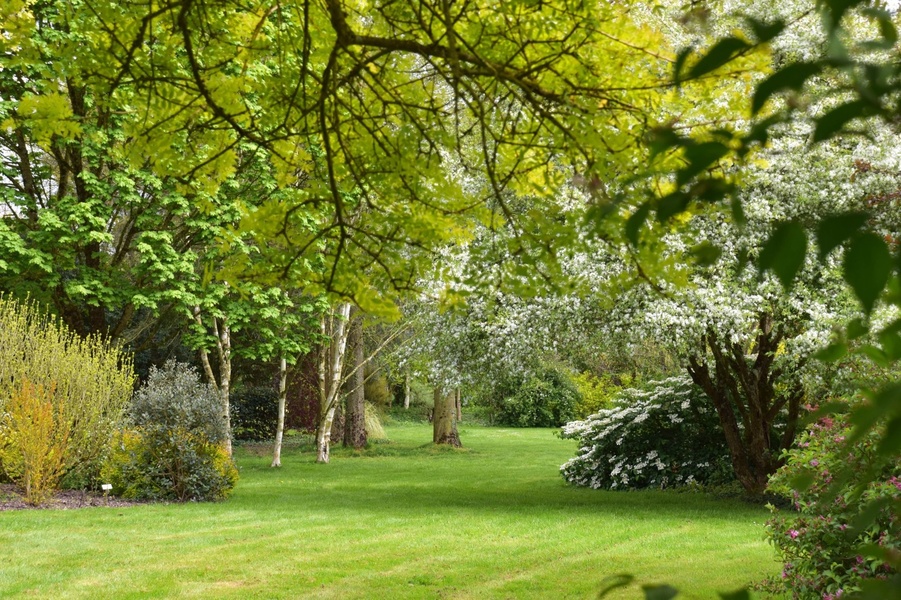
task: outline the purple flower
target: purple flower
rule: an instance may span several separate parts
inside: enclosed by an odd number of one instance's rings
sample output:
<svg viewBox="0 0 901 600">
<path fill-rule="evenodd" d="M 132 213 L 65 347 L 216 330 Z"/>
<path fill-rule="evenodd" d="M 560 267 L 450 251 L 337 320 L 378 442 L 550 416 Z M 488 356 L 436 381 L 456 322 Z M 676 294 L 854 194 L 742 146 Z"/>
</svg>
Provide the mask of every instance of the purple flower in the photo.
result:
<svg viewBox="0 0 901 600">
<path fill-rule="evenodd" d="M 788 531 L 788 534 L 791 539 L 795 539 L 799 536 L 799 532 L 796 530 L 792 529 Z"/>
<path fill-rule="evenodd" d="M 812 459 L 809 463 L 811 466 L 816 467 L 819 465 L 819 461 L 816 459 Z"/>
</svg>

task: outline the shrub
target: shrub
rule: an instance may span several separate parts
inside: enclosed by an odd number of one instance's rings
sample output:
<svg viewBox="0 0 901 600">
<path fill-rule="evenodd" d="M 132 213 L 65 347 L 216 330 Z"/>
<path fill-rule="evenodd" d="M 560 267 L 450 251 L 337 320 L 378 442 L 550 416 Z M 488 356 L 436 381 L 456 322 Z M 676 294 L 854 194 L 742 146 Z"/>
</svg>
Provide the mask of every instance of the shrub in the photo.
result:
<svg viewBox="0 0 901 600">
<path fill-rule="evenodd" d="M 46 393 L 53 390 L 46 398 L 51 404 L 57 428 L 68 428 L 68 439 L 61 459 L 67 480 L 90 482 L 96 479 L 102 459 L 117 428 L 132 391 L 133 377 L 130 358 L 98 337 L 81 338 L 41 313 L 34 304 L 20 303 L 0 295 L 0 413 L 9 413 L 9 404 L 27 380 Z M 13 421 L 6 419 L 0 427 L 0 437 L 8 438 L 20 434 L 10 430 Z M 0 471 L 16 468 L 0 457 Z"/>
<path fill-rule="evenodd" d="M 261 441 L 274 439 L 278 418 L 278 394 L 274 389 L 267 387 L 249 387 L 235 391 L 231 396 L 231 420 L 234 438 L 240 440 Z"/>
<path fill-rule="evenodd" d="M 581 396 L 574 409 L 576 418 L 583 419 L 603 409 L 610 409 L 615 398 L 625 388 L 633 385 L 633 377 L 629 374 L 623 374 L 618 377 L 607 373 L 597 377 L 588 371 L 574 375 L 572 379 Z"/>
<path fill-rule="evenodd" d="M 70 437 L 71 425 L 64 416 L 65 405 L 60 402 L 54 403 L 55 385 L 46 390 L 42 385 L 35 385 L 25 378 L 20 388 L 9 401 L 8 411 L 4 416 L 5 426 L 0 429 L 0 458 L 8 477 L 25 489 L 25 501 L 36 506 L 51 498 L 64 472 L 67 449 Z"/>
<path fill-rule="evenodd" d="M 548 366 L 536 375 L 532 375 L 519 385 L 513 394 L 505 398 L 499 405 L 497 419 L 499 424 L 517 427 L 552 427 L 559 426 L 574 418 L 574 408 L 580 397 L 577 389 L 563 369 Z"/>
<path fill-rule="evenodd" d="M 859 592 L 867 580 L 885 579 L 896 573 L 891 566 L 878 556 L 878 552 L 898 553 L 901 549 L 901 464 L 898 457 L 886 464 L 873 480 L 863 478 L 875 459 L 880 433 L 872 431 L 849 449 L 845 441 L 851 430 L 847 415 L 836 415 L 820 419 L 799 436 L 794 448 L 787 453 L 786 464 L 770 478 L 769 490 L 789 498 L 792 508 L 782 510 L 770 507 L 774 515 L 766 524 L 766 534 L 784 564 L 781 577 L 767 581 L 765 587 L 771 592 L 788 593 L 795 599 L 833 599 Z M 843 480 L 837 495 L 832 500 L 823 496 L 839 473 L 851 474 L 850 480 Z M 855 524 L 863 514 L 869 514 L 868 526 L 860 530 Z M 797 483 L 803 480 L 812 483 L 805 489 Z M 866 551 L 866 545 L 880 549 Z"/>
<path fill-rule="evenodd" d="M 113 451 L 104 466 L 103 475 L 113 486 L 114 493 L 130 498 L 185 501 L 217 500 L 227 497 L 237 480 L 237 471 L 223 444 L 228 436 L 220 397 L 212 386 L 201 384 L 195 370 L 186 365 L 170 361 L 161 369 L 151 368 L 147 382 L 134 396 L 130 410 L 131 427 L 120 433 Z"/>
<path fill-rule="evenodd" d="M 719 485 L 734 479 L 728 451 L 716 414 L 703 393 L 686 375 L 650 383 L 645 389 L 626 389 L 616 398 L 618 407 L 600 411 L 586 420 L 569 423 L 563 429 L 562 437 L 580 440 L 579 454 L 560 467 L 563 477 L 572 484 L 601 489 L 633 489 L 651 487 L 663 488 L 692 483 Z"/>
</svg>

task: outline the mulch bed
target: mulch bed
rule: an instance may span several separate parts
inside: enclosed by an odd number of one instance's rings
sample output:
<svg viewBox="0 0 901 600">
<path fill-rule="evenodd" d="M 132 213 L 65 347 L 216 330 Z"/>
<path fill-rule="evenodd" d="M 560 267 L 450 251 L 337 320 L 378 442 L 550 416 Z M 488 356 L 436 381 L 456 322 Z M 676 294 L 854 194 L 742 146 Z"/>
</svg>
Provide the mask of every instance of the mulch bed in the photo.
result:
<svg viewBox="0 0 901 600">
<path fill-rule="evenodd" d="M 39 506 L 32 506 L 26 503 L 21 492 L 14 484 L 0 484 L 0 511 L 34 509 L 73 509 L 91 507 L 123 507 L 144 504 L 141 502 L 131 501 L 113 497 L 105 497 L 99 493 L 74 490 L 64 490 L 56 492 L 51 500 Z"/>
</svg>

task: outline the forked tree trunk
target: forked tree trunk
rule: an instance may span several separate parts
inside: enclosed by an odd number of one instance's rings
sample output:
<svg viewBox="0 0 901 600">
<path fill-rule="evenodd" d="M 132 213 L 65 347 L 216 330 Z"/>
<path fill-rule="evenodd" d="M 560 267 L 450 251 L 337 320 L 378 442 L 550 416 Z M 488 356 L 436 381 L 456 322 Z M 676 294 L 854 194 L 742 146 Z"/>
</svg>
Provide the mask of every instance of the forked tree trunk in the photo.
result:
<svg viewBox="0 0 901 600">
<path fill-rule="evenodd" d="M 765 314 L 759 318 L 757 339 L 755 343 L 756 357 L 748 357 L 744 346 L 719 339 L 711 333 L 706 336 L 705 342 L 713 358 L 713 369 L 702 357 L 692 357 L 689 361 L 688 372 L 695 383 L 702 388 L 715 407 L 729 450 L 736 477 L 746 491 L 751 494 L 764 493 L 769 477 L 783 464 L 782 451 L 790 447 L 795 437 L 803 393 L 800 384 L 794 383 L 777 393 L 776 384 L 783 372 L 772 367 L 775 353 L 783 337 L 782 331 L 774 330 L 772 316 Z M 774 425 L 784 409 L 787 416 L 786 430 L 777 439 L 773 439 Z"/>
<path fill-rule="evenodd" d="M 347 385 L 349 389 L 345 403 L 343 441 L 345 446 L 359 450 L 365 447 L 367 443 L 367 432 L 365 426 L 365 378 L 364 374 L 365 360 L 362 330 L 362 319 L 358 316 L 350 325 L 349 343 L 353 351 L 353 370 Z"/>
<path fill-rule="evenodd" d="M 286 402 L 287 364 L 285 358 L 281 356 L 279 370 L 279 386 L 278 409 L 278 418 L 273 455 L 272 467 L 281 467 L 280 458 L 285 424 Z"/>
<path fill-rule="evenodd" d="M 232 366 L 231 357 L 230 328 L 225 317 L 221 318 L 213 317 L 211 323 L 216 342 L 216 348 L 219 361 L 219 378 L 218 383 L 212 369 L 208 352 L 202 347 L 199 352 L 201 361 L 208 380 L 217 390 L 220 396 L 227 435 L 225 442 L 228 456 L 232 457 L 232 447 L 230 411 L 230 386 Z M 196 306 L 194 310 L 194 317 L 199 326 L 204 328 L 200 307 Z"/>
<path fill-rule="evenodd" d="M 348 334 L 348 321 L 352 305 L 343 302 L 332 317 L 323 317 L 321 324 L 321 333 L 330 340 L 320 354 L 319 369 L 320 413 L 317 429 L 317 463 L 328 463 L 330 459 L 330 446 L 332 426 L 340 395 L 343 366 Z"/>
<path fill-rule="evenodd" d="M 456 420 L 456 394 L 453 390 L 449 393 L 444 392 L 441 388 L 437 387 L 434 390 L 433 429 L 433 442 L 437 444 L 450 445 L 456 447 L 462 446 L 457 429 Z"/>
</svg>

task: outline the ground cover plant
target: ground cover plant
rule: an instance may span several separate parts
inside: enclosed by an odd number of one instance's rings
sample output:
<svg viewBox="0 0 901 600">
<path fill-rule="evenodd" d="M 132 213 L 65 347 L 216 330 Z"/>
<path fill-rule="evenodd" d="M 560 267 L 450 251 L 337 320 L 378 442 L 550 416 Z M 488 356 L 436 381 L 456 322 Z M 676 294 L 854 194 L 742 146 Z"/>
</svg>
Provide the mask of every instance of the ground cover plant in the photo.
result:
<svg viewBox="0 0 901 600">
<path fill-rule="evenodd" d="M 374 444 L 363 453 L 335 449 L 330 467 L 316 464 L 312 445 L 286 445 L 280 469 L 270 469 L 269 447 L 236 447 L 242 478 L 232 498 L 222 503 L 159 504 L 124 508 L 93 508 L 75 511 L 8 511 L 0 513 L 0 544 L 7 558 L 0 562 L 1 597 L 115 598 L 594 598 L 603 578 L 620 573 L 636 573 L 642 583 L 670 583 L 690 597 L 715 597 L 715 592 L 732 590 L 778 572 L 779 566 L 760 533 L 767 514 L 763 507 L 690 494 L 655 492 L 610 493 L 567 486 L 557 474 L 557 465 L 573 452 L 573 442 L 555 437 L 551 430 L 462 427 L 465 449 L 439 449 L 425 444 L 431 433 L 426 425 L 389 426 L 390 443 Z M 641 592 L 636 584 L 612 596 L 631 599 Z"/>
</svg>

